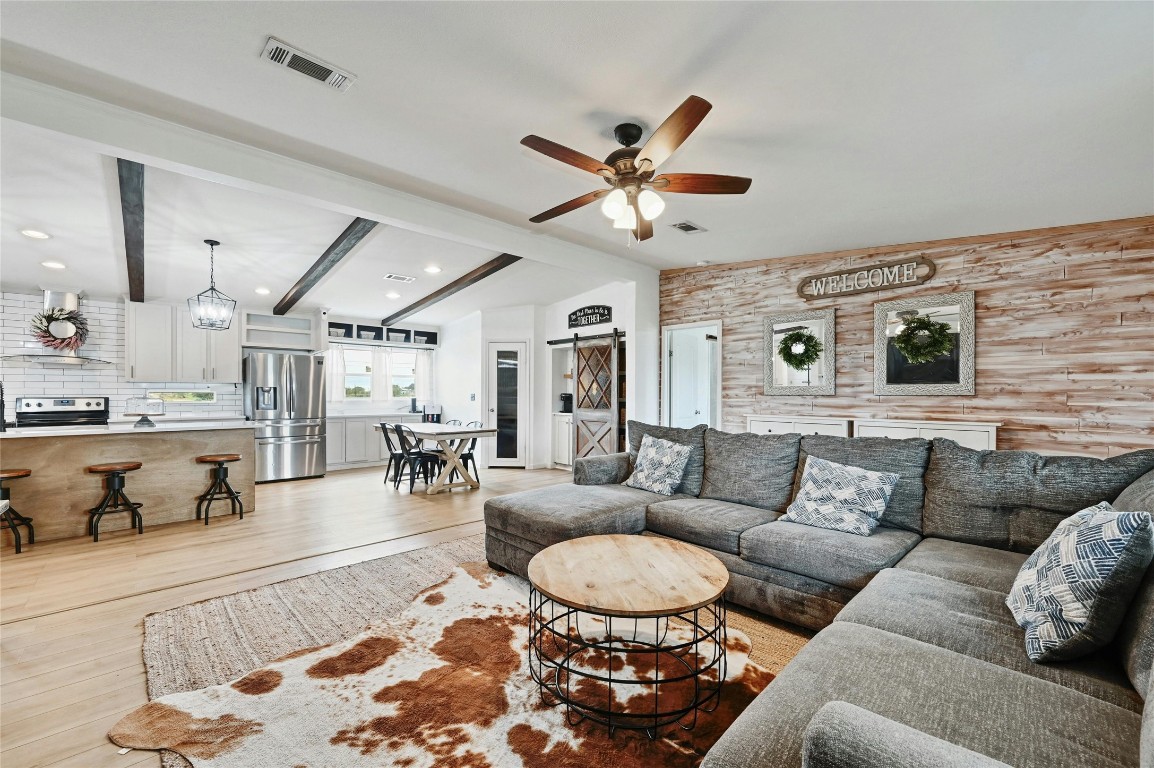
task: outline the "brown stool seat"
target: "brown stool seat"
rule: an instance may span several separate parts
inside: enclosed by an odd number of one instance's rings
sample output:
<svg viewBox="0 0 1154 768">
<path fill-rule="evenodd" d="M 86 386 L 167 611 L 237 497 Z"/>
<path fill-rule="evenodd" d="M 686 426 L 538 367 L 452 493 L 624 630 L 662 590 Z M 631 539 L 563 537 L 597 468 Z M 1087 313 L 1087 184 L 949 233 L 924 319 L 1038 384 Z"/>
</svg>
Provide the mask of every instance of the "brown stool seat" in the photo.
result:
<svg viewBox="0 0 1154 768">
<path fill-rule="evenodd" d="M 242 457 L 240 454 L 217 454 L 203 455 L 196 457 L 196 462 L 201 463 L 210 463 L 231 462 L 240 461 Z"/>
<path fill-rule="evenodd" d="M 104 473 L 133 471 L 142 468 L 142 462 L 116 462 L 111 463 L 91 465 L 86 468 L 89 473 Z"/>
<path fill-rule="evenodd" d="M 30 476 L 32 473 L 32 469 L 21 468 L 17 469 L 0 469 L 0 479 L 10 479 L 26 477 Z"/>
</svg>

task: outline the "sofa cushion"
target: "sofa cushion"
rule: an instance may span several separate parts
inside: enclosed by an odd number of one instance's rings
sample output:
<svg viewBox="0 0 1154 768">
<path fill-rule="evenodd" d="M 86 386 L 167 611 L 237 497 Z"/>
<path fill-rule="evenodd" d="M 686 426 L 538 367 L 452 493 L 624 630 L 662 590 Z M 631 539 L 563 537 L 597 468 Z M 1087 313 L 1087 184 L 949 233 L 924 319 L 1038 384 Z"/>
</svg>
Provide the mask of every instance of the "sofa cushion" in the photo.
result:
<svg viewBox="0 0 1154 768">
<path fill-rule="evenodd" d="M 892 566 L 917 544 L 921 537 L 914 532 L 891 528 L 879 528 L 869 537 L 778 520 L 749 529 L 740 536 L 740 555 L 743 559 L 799 574 L 847 588 L 860 589 L 881 569 Z"/>
<path fill-rule="evenodd" d="M 1031 662 L 1024 650 L 1024 633 L 1007 610 L 1001 593 L 900 569 L 883 570 L 841 611 L 836 620 L 866 625 L 898 634 L 1065 686 L 1135 712 L 1142 711 L 1142 702 L 1131 685 L 1117 657 L 1107 652 L 1095 653 L 1075 661 L 1041 664 Z"/>
<path fill-rule="evenodd" d="M 944 539 L 927 538 L 922 541 L 894 567 L 925 574 L 968 585 L 1008 594 L 1027 555 L 1020 553 L 962 543 Z"/>
<path fill-rule="evenodd" d="M 1154 468 L 1154 450 L 1137 451 L 1106 459 L 1075 456 L 1044 456 L 1024 451 L 978 451 L 965 448 L 950 440 L 935 437 L 926 476 L 925 535 L 1028 553 L 1037 548 L 1063 519 L 1080 510 L 1104 500 L 1112 501 L 1137 478 Z"/>
<path fill-rule="evenodd" d="M 750 433 L 733 434 L 709 428 L 705 433 L 704 475 L 700 497 L 745 504 L 779 512 L 784 511 L 790 500 L 794 478 L 797 467 L 801 436 L 797 434 L 776 434 L 758 435 Z"/>
<path fill-rule="evenodd" d="M 701 489 L 704 467 L 704 435 L 707 425 L 701 424 L 691 428 L 677 428 L 646 424 L 641 422 L 630 420 L 627 422 L 630 460 L 635 463 L 644 435 L 648 435 L 675 443 L 689 446 L 691 450 L 682 480 L 675 492 L 698 497 Z"/>
<path fill-rule="evenodd" d="M 650 503 L 669 498 L 623 485 L 580 486 L 571 484 L 560 484 L 492 498 L 484 503 L 484 517 L 487 528 L 494 528 L 545 546 L 582 536 L 614 533 L 639 534 L 645 527 L 645 508 Z"/>
<path fill-rule="evenodd" d="M 784 518 L 791 522 L 866 536 L 870 535 L 877 526 L 899 477 L 896 473 L 874 472 L 809 456 L 806 460 L 800 487 Z"/>
<path fill-rule="evenodd" d="M 718 551 L 739 554 L 739 535 L 749 528 L 772 521 L 780 515 L 776 512 L 736 503 L 706 499 L 687 498 L 653 503 L 648 506 L 645 526 L 647 530 Z"/>
<path fill-rule="evenodd" d="M 930 442 L 921 438 L 895 439 L 876 437 L 851 438 L 817 435 L 807 435 L 802 438 L 798 469 L 795 480 L 794 495 L 799 488 L 806 460 L 810 454 L 819 458 L 876 472 L 896 473 L 901 477 L 889 500 L 880 525 L 921 532 L 924 491 L 923 478 L 929 457 Z"/>
<path fill-rule="evenodd" d="M 1151 671 L 1154 660 L 1154 564 L 1148 567 L 1144 581 L 1131 602 L 1130 609 L 1119 630 L 1116 645 L 1132 682 L 1138 691 L 1144 694 L 1154 681 Z M 1114 508 L 1125 511 L 1144 511 L 1154 513 L 1154 470 L 1151 470 L 1126 488 L 1114 501 Z M 1154 750 L 1149 757 L 1154 768 Z"/>
<path fill-rule="evenodd" d="M 701 768 L 800 768 L 804 730 L 818 710 L 829 701 L 841 700 L 1013 766 L 1077 766 L 1081 768 L 1132 768 L 1138 764 L 1139 715 L 1073 690 L 932 645 L 866 626 L 836 621 L 812 639 L 745 710 L 706 755 Z"/>
<path fill-rule="evenodd" d="M 657 493 L 669 497 L 681 482 L 691 449 L 689 446 L 645 435 L 638 452 L 632 475 L 624 482 L 628 486 Z"/>
<path fill-rule="evenodd" d="M 1154 534 L 1150 515 L 1145 512 L 1116 512 L 1108 502 L 1101 502 L 1062 521 L 1051 535 L 1025 562 L 1006 601 L 1016 620 L 1026 631 L 1026 650 L 1032 661 L 1043 662 L 1076 658 L 1106 645 L 1114 638 L 1154 553 Z"/>
</svg>

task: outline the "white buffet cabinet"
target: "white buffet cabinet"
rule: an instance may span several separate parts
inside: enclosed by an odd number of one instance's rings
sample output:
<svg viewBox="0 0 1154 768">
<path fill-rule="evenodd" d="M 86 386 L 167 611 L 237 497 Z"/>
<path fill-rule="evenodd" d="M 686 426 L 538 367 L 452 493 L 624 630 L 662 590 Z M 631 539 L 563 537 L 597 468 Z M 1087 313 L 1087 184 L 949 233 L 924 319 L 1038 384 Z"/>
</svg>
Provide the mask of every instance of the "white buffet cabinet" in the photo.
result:
<svg viewBox="0 0 1154 768">
<path fill-rule="evenodd" d="M 897 439 L 903 438 L 920 437 L 929 440 L 938 437 L 953 440 L 964 447 L 976 450 L 995 450 L 997 443 L 997 429 L 1002 423 L 898 420 L 876 419 L 854 419 L 854 435 L 860 437 L 885 437 Z"/>
<path fill-rule="evenodd" d="M 747 416 L 747 431 L 757 434 L 785 434 L 789 433 L 814 434 L 847 437 L 851 435 L 851 419 L 802 416 L 777 415 L 773 416 L 751 414 Z"/>
<path fill-rule="evenodd" d="M 382 422 L 395 423 L 421 423 L 422 414 L 405 413 L 370 416 L 327 416 L 326 421 L 326 467 L 328 471 L 386 464 L 389 458 L 388 450 L 382 434 L 374 429 Z"/>
</svg>

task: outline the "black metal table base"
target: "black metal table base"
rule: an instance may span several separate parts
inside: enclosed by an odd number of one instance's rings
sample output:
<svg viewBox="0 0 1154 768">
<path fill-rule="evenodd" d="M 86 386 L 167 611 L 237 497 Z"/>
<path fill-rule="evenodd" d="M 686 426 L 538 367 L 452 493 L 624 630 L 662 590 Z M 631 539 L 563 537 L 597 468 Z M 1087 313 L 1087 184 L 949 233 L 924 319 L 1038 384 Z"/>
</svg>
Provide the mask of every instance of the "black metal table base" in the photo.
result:
<svg viewBox="0 0 1154 768">
<path fill-rule="evenodd" d="M 572 608 L 548 598 L 530 585 L 529 667 L 533 679 L 539 686 L 543 704 L 564 707 L 567 722 L 573 726 L 586 719 L 607 726 L 611 736 L 617 728 L 643 730 L 653 740 L 661 727 L 676 725 L 687 731 L 696 726 L 698 712 L 711 712 L 718 706 L 726 673 L 726 608 L 723 598 L 695 610 L 651 617 L 623 618 Z"/>
</svg>

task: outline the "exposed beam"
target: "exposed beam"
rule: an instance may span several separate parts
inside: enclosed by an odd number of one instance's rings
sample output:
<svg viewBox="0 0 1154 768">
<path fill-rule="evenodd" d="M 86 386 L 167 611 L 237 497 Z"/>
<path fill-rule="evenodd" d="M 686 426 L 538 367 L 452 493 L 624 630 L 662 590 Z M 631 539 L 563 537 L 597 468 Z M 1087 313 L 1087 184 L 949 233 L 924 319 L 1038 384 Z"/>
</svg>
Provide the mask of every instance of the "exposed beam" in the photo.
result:
<svg viewBox="0 0 1154 768">
<path fill-rule="evenodd" d="M 129 286 L 129 299 L 134 302 L 144 302 L 144 166 L 138 162 L 117 158 L 117 165 Z"/>
<path fill-rule="evenodd" d="M 522 258 L 505 252 L 452 282 L 382 320 L 382 325 L 388 326 L 430 306 L 480 281 L 520 260 Z"/>
<path fill-rule="evenodd" d="M 327 249 L 275 306 L 274 315 L 284 315 L 294 306 L 371 231 L 377 226 L 377 222 L 357 217 Z"/>
</svg>

